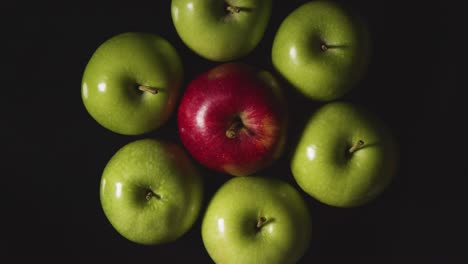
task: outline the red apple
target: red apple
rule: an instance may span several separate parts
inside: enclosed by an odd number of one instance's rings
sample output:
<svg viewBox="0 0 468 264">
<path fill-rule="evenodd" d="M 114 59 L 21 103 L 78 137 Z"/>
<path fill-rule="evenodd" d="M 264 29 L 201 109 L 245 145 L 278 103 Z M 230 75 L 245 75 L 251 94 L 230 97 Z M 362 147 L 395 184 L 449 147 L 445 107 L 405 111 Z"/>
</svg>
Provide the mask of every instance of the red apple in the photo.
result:
<svg viewBox="0 0 468 264">
<path fill-rule="evenodd" d="M 191 155 L 203 165 L 217 171 L 237 176 L 244 176 L 252 174 L 268 166 L 282 154 L 286 135 L 286 103 L 279 84 L 273 75 L 267 71 L 243 64 L 237 63 L 226 63 L 212 69 L 191 81 L 182 97 L 178 110 L 178 127 L 181 141 Z"/>
</svg>

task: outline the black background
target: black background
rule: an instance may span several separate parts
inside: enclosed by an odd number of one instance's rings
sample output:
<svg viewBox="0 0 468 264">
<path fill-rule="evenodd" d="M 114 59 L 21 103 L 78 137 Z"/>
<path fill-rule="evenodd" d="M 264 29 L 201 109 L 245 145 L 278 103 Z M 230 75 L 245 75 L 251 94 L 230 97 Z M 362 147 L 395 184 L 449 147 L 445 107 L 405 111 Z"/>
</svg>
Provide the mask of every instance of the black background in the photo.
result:
<svg viewBox="0 0 468 264">
<path fill-rule="evenodd" d="M 81 78 L 87 62 L 96 48 L 107 39 L 119 33 L 130 31 L 152 32 L 168 39 L 182 55 L 185 71 L 185 84 L 199 74 L 218 64 L 198 57 L 183 44 L 174 29 L 170 15 L 170 1 L 129 1 L 125 3 L 50 3 L 40 1 L 33 3 L 2 4 L 2 75 L 1 113 L 2 157 L 2 211 L 1 257 L 11 257 L 19 263 L 25 258 L 84 263 L 100 261 L 107 263 L 211 263 L 210 259 L 203 246 L 200 233 L 200 217 L 191 230 L 174 243 L 149 247 L 135 244 L 124 239 L 110 226 L 101 209 L 99 199 L 99 182 L 103 168 L 114 152 L 128 142 L 145 137 L 158 137 L 178 142 L 175 116 L 162 128 L 146 135 L 134 137 L 115 134 L 98 125 L 87 113 L 81 101 Z M 378 199 L 360 208 L 342 209 L 328 207 L 303 194 L 310 208 L 313 219 L 313 238 L 309 250 L 300 263 L 467 263 L 464 213 L 466 209 L 463 180 L 467 175 L 462 169 L 466 155 L 461 152 L 466 140 L 460 124 L 467 123 L 461 90 L 466 87 L 460 76 L 464 68 L 457 66 L 467 45 L 458 38 L 464 35 L 461 10 L 449 2 L 416 4 L 411 1 L 352 1 L 351 5 L 369 23 L 374 49 L 369 71 L 358 87 L 341 99 L 365 106 L 383 119 L 397 136 L 401 150 L 400 170 L 394 182 Z M 289 160 L 296 140 L 308 115 L 321 104 L 306 101 L 289 87 L 285 86 L 290 104 L 290 134 L 287 153 L 263 174 L 283 179 L 297 187 L 289 170 Z M 275 1 L 272 18 L 262 42 L 252 53 L 241 61 L 273 71 L 270 58 L 271 46 L 277 28 L 286 15 L 306 0 Z M 214 192 L 229 177 L 202 169 L 206 186 L 205 205 Z"/>
</svg>

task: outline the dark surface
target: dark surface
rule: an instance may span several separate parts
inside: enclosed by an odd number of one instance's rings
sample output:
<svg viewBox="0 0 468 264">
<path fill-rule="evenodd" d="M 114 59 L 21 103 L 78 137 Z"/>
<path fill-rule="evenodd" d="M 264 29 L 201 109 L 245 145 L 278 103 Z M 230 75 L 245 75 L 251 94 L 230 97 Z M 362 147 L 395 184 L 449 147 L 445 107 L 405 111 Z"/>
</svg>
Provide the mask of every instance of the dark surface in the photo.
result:
<svg viewBox="0 0 468 264">
<path fill-rule="evenodd" d="M 103 168 L 114 152 L 128 142 L 145 137 L 165 138 L 178 142 L 175 115 L 162 129 L 146 135 L 134 137 L 115 134 L 98 125 L 88 114 L 82 104 L 80 90 L 82 73 L 92 53 L 105 40 L 116 34 L 128 31 L 152 32 L 167 38 L 177 49 L 182 57 L 186 72 L 185 82 L 217 64 L 202 59 L 185 47 L 175 32 L 170 15 L 170 1 L 131 2 L 100 6 L 95 3 L 74 5 L 37 3 L 2 7 L 3 32 L 2 41 L 3 50 L 1 82 L 4 86 L 2 97 L 2 137 L 6 144 L 2 161 L 2 206 L 1 215 L 4 231 L 0 237 L 0 257 L 11 257 L 18 262 L 26 258 L 83 263 L 102 261 L 109 263 L 207 263 L 211 261 L 202 244 L 199 219 L 188 233 L 174 243 L 150 247 L 137 245 L 124 239 L 110 226 L 101 209 L 99 199 L 99 182 Z M 396 1 L 352 1 L 353 6 L 370 25 L 374 51 L 369 71 L 360 85 L 343 99 L 365 106 L 383 119 L 391 128 L 400 142 L 401 162 L 398 176 L 393 183 L 377 200 L 361 208 L 341 209 L 326 206 L 303 194 L 309 205 L 313 219 L 313 237 L 310 249 L 300 263 L 467 263 L 465 221 L 462 216 L 466 209 L 463 180 L 467 173 L 462 169 L 466 154 L 459 153 L 467 137 L 461 131 L 466 104 L 462 104 L 461 90 L 467 87 L 460 77 L 463 68 L 455 67 L 467 45 L 458 40 L 458 36 L 466 35 L 462 29 L 463 16 L 457 14 L 459 9 L 450 4 L 425 3 L 420 5 Z M 283 179 L 296 186 L 289 170 L 289 160 L 295 141 L 306 118 L 319 104 L 303 99 L 286 86 L 291 108 L 291 134 L 287 153 L 263 174 Z M 273 37 L 282 19 L 305 0 L 277 1 L 265 38 L 252 53 L 241 61 L 271 70 L 270 54 Z M 205 170 L 205 204 L 217 188 L 230 177 Z"/>
</svg>

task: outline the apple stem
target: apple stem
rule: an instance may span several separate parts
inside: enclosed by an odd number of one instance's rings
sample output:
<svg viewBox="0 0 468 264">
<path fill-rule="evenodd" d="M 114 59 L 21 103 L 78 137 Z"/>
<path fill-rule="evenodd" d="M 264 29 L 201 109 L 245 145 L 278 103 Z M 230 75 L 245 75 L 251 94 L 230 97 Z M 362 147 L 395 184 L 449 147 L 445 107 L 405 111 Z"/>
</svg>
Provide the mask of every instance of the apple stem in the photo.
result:
<svg viewBox="0 0 468 264">
<path fill-rule="evenodd" d="M 262 227 L 263 226 L 264 226 L 267 221 L 267 219 L 266 218 L 262 216 L 262 217 L 259 218 L 256 226 L 257 230 L 261 229 Z"/>
<path fill-rule="evenodd" d="M 338 48 L 341 46 L 339 45 L 331 45 L 324 43 L 322 43 L 320 47 L 322 51 L 326 52 L 329 49 Z"/>
<path fill-rule="evenodd" d="M 150 86 L 140 85 L 138 87 L 139 90 L 144 92 L 148 92 L 152 94 L 157 94 L 158 92 L 159 91 L 155 88 L 149 87 Z"/>
<path fill-rule="evenodd" d="M 228 5 L 226 6 L 226 10 L 230 12 L 232 14 L 236 13 L 240 13 L 241 9 L 242 8 L 234 6 Z"/>
<path fill-rule="evenodd" d="M 148 190 L 145 197 L 148 202 L 152 197 L 156 197 L 157 199 L 161 199 L 161 196 L 157 194 L 150 190 Z"/>
<path fill-rule="evenodd" d="M 227 129 L 225 134 L 228 138 L 232 139 L 236 137 L 238 133 L 238 130 L 243 126 L 242 122 L 236 121 L 234 121 L 228 129 Z"/>
<path fill-rule="evenodd" d="M 364 141 L 360 140 L 359 140 L 349 149 L 349 153 L 353 153 L 354 152 L 360 148 L 364 145 Z"/>
<path fill-rule="evenodd" d="M 325 44 L 321 44 L 321 46 L 320 46 L 322 51 L 324 51 L 324 52 L 328 50 L 328 46 Z"/>
</svg>

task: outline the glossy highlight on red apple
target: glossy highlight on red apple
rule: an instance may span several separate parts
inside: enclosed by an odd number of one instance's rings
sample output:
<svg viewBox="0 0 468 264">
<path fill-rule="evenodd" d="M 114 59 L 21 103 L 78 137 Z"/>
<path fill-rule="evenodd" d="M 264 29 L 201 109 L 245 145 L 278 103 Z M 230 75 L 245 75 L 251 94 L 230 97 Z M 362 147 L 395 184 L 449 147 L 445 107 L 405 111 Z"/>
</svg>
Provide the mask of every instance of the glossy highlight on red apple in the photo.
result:
<svg viewBox="0 0 468 264">
<path fill-rule="evenodd" d="M 279 84 L 271 73 L 245 64 L 235 63 L 226 63 L 212 69 L 191 81 L 182 98 L 178 111 L 178 127 L 181 141 L 191 155 L 203 165 L 211 169 L 236 176 L 246 176 L 265 168 L 281 155 L 286 137 L 286 104 Z"/>
</svg>

